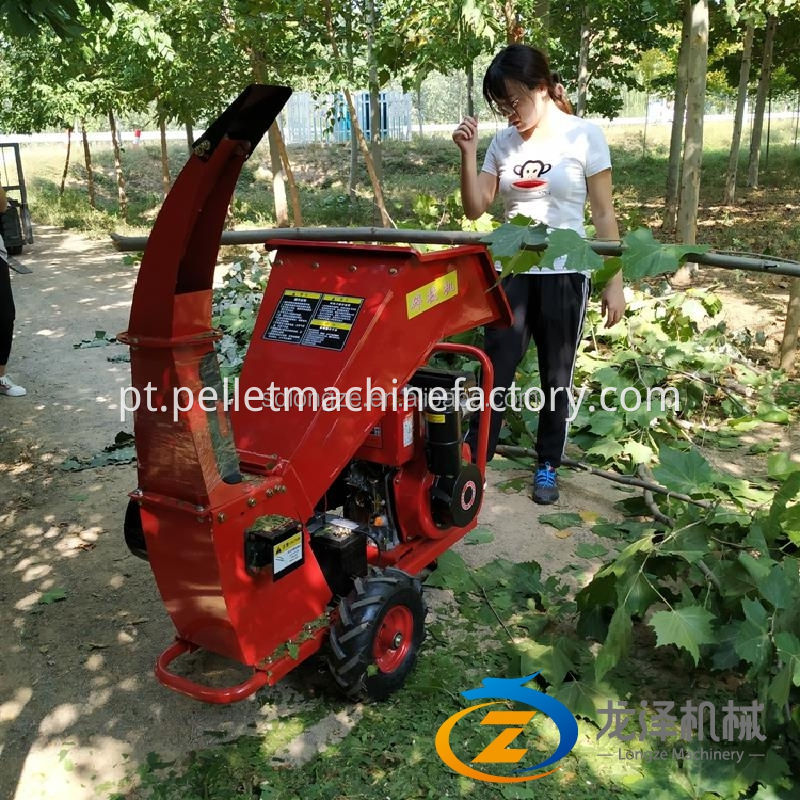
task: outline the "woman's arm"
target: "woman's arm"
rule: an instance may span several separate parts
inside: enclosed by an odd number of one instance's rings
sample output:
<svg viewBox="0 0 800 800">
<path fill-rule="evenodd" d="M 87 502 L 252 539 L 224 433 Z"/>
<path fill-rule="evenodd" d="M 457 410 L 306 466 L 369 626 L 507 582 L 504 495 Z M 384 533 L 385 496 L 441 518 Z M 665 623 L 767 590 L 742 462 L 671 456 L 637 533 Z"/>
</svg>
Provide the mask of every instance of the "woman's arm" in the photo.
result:
<svg viewBox="0 0 800 800">
<path fill-rule="evenodd" d="M 493 201 L 497 193 L 498 177 L 483 171 L 477 172 L 477 143 L 478 137 L 477 120 L 473 117 L 465 117 L 453 133 L 452 137 L 461 152 L 461 176 L 460 183 L 462 202 L 466 217 L 470 219 L 477 219 L 486 211 Z"/>
<path fill-rule="evenodd" d="M 4 189 L 0 186 L 0 213 L 4 213 L 6 211 L 8 206 L 6 194 Z"/>
<path fill-rule="evenodd" d="M 619 231 L 613 204 L 611 170 L 608 169 L 587 178 L 587 187 L 593 224 L 599 239 L 619 240 Z M 623 289 L 622 273 L 618 271 L 608 283 L 602 293 L 601 310 L 606 316 L 606 327 L 611 327 L 624 317 L 625 304 Z"/>
</svg>

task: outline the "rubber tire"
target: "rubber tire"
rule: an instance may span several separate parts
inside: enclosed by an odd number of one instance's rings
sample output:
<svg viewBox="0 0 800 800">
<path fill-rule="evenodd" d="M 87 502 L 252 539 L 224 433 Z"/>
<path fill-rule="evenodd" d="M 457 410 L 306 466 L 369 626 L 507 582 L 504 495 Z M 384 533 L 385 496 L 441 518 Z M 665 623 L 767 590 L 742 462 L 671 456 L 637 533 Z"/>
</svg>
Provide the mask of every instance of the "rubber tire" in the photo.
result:
<svg viewBox="0 0 800 800">
<path fill-rule="evenodd" d="M 149 560 L 147 552 L 147 547 L 141 521 L 140 509 L 138 504 L 135 500 L 130 499 L 126 510 L 124 523 L 123 527 L 125 542 L 128 548 L 133 555 L 144 560 Z"/>
<path fill-rule="evenodd" d="M 10 256 L 16 256 L 21 254 L 23 249 L 23 245 L 12 245 L 7 247 L 7 251 Z"/>
<path fill-rule="evenodd" d="M 425 637 L 426 608 L 423 600 L 421 581 L 398 569 L 389 567 L 383 571 L 375 571 L 365 578 L 355 578 L 353 591 L 339 602 L 339 618 L 330 633 L 328 663 L 335 682 L 350 700 L 383 700 L 401 688 L 415 664 L 419 648 Z M 376 666 L 373 654 L 374 641 L 387 611 L 398 606 L 403 606 L 412 614 L 413 630 L 409 650 L 400 665 L 389 673 L 368 669 Z"/>
</svg>

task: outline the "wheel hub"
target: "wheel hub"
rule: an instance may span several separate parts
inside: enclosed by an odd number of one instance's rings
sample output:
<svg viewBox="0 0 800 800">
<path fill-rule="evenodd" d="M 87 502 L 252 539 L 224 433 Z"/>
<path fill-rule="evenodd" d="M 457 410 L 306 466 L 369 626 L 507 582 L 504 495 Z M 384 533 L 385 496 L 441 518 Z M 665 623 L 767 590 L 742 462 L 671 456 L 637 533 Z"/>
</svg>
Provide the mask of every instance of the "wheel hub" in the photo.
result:
<svg viewBox="0 0 800 800">
<path fill-rule="evenodd" d="M 373 647 L 373 657 L 378 668 L 385 673 L 391 673 L 398 669 L 403 663 L 410 651 L 414 624 L 413 615 L 407 607 L 398 605 L 390 609 L 385 615 L 376 634 Z"/>
</svg>

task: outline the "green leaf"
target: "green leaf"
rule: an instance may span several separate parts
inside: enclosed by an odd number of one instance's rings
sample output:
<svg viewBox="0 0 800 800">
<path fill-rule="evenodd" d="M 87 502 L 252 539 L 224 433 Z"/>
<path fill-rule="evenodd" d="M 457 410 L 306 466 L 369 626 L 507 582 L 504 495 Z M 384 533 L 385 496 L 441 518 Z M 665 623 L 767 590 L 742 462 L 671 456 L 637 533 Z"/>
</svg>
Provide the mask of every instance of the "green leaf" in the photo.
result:
<svg viewBox="0 0 800 800">
<path fill-rule="evenodd" d="M 593 544 L 582 542 L 577 545 L 575 551 L 575 555 L 580 558 L 591 559 L 600 558 L 608 554 L 608 549 L 600 544 Z"/>
<path fill-rule="evenodd" d="M 648 446 L 641 444 L 634 440 L 630 440 L 623 446 L 623 454 L 631 456 L 634 464 L 649 464 L 653 461 L 655 454 L 653 450 Z"/>
<path fill-rule="evenodd" d="M 767 422 L 779 424 L 788 424 L 790 420 L 790 416 L 786 410 L 772 404 L 763 402 L 757 407 L 756 414 L 758 418 Z"/>
<path fill-rule="evenodd" d="M 603 258 L 593 251 L 588 241 L 584 239 L 574 230 L 567 228 L 560 228 L 552 231 L 549 235 L 549 241 L 547 249 L 541 259 L 540 267 L 544 269 L 556 269 L 556 262 L 563 256 L 567 256 L 562 265 L 564 269 L 580 271 L 596 270 L 602 267 L 604 263 Z"/>
<path fill-rule="evenodd" d="M 571 512 L 559 512 L 540 515 L 538 519 L 540 523 L 556 528 L 558 530 L 564 530 L 568 528 L 582 525 L 583 521 L 578 513 Z"/>
<path fill-rule="evenodd" d="M 656 633 L 658 646 L 673 644 L 686 650 L 693 658 L 695 665 L 699 662 L 699 646 L 715 641 L 711 627 L 711 623 L 715 618 L 713 614 L 700 606 L 694 605 L 656 612 L 651 618 L 650 623 Z"/>
<path fill-rule="evenodd" d="M 37 601 L 39 604 L 46 605 L 65 600 L 67 597 L 66 591 L 62 588 L 54 588 L 44 593 Z"/>
<path fill-rule="evenodd" d="M 465 544 L 470 545 L 484 544 L 494 541 L 494 535 L 492 531 L 486 528 L 476 528 L 465 536 L 463 540 Z"/>
<path fill-rule="evenodd" d="M 768 629 L 768 619 L 766 610 L 759 602 L 745 598 L 741 601 L 746 618 L 740 627 L 734 649 L 737 655 L 751 663 L 758 670 L 762 669 L 766 664 L 772 649 Z"/>
<path fill-rule="evenodd" d="M 620 606 L 615 611 L 610 622 L 607 637 L 595 661 L 595 678 L 599 681 L 620 661 L 630 648 L 632 631 L 632 623 L 630 615 L 625 607 Z"/>
<path fill-rule="evenodd" d="M 523 477 L 517 477 L 498 483 L 496 488 L 501 492 L 508 494 L 514 492 L 519 492 L 524 491 L 528 486 L 531 479 L 527 476 Z"/>
<path fill-rule="evenodd" d="M 615 698 L 615 691 L 606 685 L 583 680 L 576 680 L 565 682 L 549 693 L 564 704 L 575 716 L 589 719 L 599 724 L 601 720 L 596 710 L 607 705 L 609 698 Z"/>
<path fill-rule="evenodd" d="M 697 563 L 709 551 L 709 541 L 712 531 L 706 526 L 698 523 L 667 537 L 662 544 L 657 546 L 662 555 L 667 553 L 679 556 L 690 563 Z"/>
<path fill-rule="evenodd" d="M 596 455 L 600 456 L 607 461 L 611 461 L 623 453 L 624 448 L 619 442 L 611 438 L 604 438 L 590 448 L 586 451 L 587 455 Z"/>
<path fill-rule="evenodd" d="M 480 240 L 487 244 L 494 258 L 500 261 L 503 266 L 503 275 L 508 274 L 515 269 L 514 260 L 522 258 L 521 254 L 523 245 L 543 245 L 548 241 L 547 227 L 541 223 L 533 224 L 531 219 L 522 215 L 516 215 L 513 219 L 497 228 L 488 235 Z M 533 253 L 534 258 L 538 258 L 538 254 Z"/>
<path fill-rule="evenodd" d="M 291 641 L 287 643 L 287 651 L 290 657 L 294 660 L 298 659 L 299 653 L 299 645 Z"/>
<path fill-rule="evenodd" d="M 774 480 L 783 481 L 789 477 L 792 473 L 800 471 L 800 462 L 793 460 L 789 453 L 783 451 L 769 456 L 767 464 L 767 475 Z"/>
<path fill-rule="evenodd" d="M 785 570 L 786 563 L 781 564 L 775 563 L 772 568 L 767 579 L 760 586 L 760 594 L 777 610 L 789 608 L 795 601 L 798 586 L 797 581 L 796 568 L 794 577 L 787 577 Z"/>
<path fill-rule="evenodd" d="M 623 433 L 624 427 L 621 415 L 613 412 L 603 411 L 599 411 L 591 414 L 589 418 L 589 431 L 600 436 L 612 436 Z"/>
<path fill-rule="evenodd" d="M 640 228 L 629 233 L 624 237 L 623 242 L 626 248 L 621 257 L 623 268 L 623 273 L 626 279 L 633 281 L 648 277 L 676 271 L 679 266 L 679 259 L 691 253 L 705 253 L 710 247 L 703 245 L 687 245 L 673 244 L 667 245 L 657 242 L 649 229 Z"/>
<path fill-rule="evenodd" d="M 800 471 L 791 473 L 780 488 L 775 494 L 767 520 L 767 533 L 774 535 L 780 532 L 781 524 L 781 518 L 786 510 L 788 503 L 796 498 L 800 492 Z"/>
<path fill-rule="evenodd" d="M 556 686 L 560 685 L 568 673 L 577 671 L 576 667 L 565 650 L 563 645 L 557 641 L 549 644 L 542 644 L 528 639 L 514 644 L 513 648 L 515 653 L 520 656 L 520 675 L 531 674 L 538 670 L 551 685 Z"/>
<path fill-rule="evenodd" d="M 790 668 L 790 672 L 792 679 L 792 683 L 796 686 L 800 686 L 800 638 L 789 632 L 782 632 L 775 635 L 775 643 L 780 657 L 786 667 Z"/>
<path fill-rule="evenodd" d="M 603 266 L 592 273 L 592 288 L 594 292 L 601 292 L 614 275 L 622 269 L 622 262 L 621 258 L 615 256 L 605 258 Z"/>
<path fill-rule="evenodd" d="M 475 585 L 466 565 L 462 558 L 451 549 L 441 554 L 437 560 L 437 569 L 426 579 L 426 584 L 436 588 L 449 589 L 457 593 L 463 593 L 475 589 Z"/>
<path fill-rule="evenodd" d="M 653 467 L 652 471 L 655 478 L 669 489 L 690 494 L 700 493 L 711 488 L 714 476 L 711 467 L 698 451 L 693 449 L 686 452 L 674 449 L 666 445 L 662 445 L 659 449 L 659 464 Z"/>
</svg>

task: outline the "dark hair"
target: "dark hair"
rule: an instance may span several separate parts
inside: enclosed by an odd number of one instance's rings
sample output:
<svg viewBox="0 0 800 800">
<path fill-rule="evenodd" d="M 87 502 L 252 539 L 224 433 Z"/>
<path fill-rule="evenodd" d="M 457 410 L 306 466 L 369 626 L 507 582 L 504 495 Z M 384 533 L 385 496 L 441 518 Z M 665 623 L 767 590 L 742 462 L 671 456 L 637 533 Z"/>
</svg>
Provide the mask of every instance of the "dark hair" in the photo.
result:
<svg viewBox="0 0 800 800">
<path fill-rule="evenodd" d="M 484 75 L 483 84 L 483 96 L 493 110 L 497 112 L 497 105 L 508 101 L 507 81 L 516 81 L 529 89 L 546 88 L 550 97 L 563 112 L 572 113 L 572 109 L 563 92 L 556 89 L 560 82 L 553 79 L 559 75 L 551 72 L 547 58 L 543 52 L 527 45 L 512 44 L 497 53 Z"/>
</svg>

